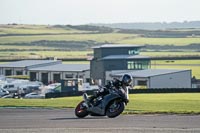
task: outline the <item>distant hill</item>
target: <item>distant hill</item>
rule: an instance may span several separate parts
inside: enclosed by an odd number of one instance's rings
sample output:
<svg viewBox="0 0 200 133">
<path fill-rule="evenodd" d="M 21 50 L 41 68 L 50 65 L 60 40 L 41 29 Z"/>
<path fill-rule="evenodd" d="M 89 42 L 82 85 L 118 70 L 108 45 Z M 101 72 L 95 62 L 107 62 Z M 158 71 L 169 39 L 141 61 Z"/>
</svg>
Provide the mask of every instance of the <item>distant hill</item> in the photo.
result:
<svg viewBox="0 0 200 133">
<path fill-rule="evenodd" d="M 143 29 L 150 30 L 167 29 L 172 29 L 187 28 L 187 29 L 190 28 L 200 28 L 200 21 L 185 21 L 183 22 L 173 22 L 169 23 L 163 22 L 164 23 L 159 22 L 151 23 L 142 23 L 144 22 L 138 23 L 119 23 L 105 24 L 101 23 L 103 24 L 90 24 L 92 25 L 99 26 L 103 26 L 112 28 L 129 29 Z"/>
</svg>

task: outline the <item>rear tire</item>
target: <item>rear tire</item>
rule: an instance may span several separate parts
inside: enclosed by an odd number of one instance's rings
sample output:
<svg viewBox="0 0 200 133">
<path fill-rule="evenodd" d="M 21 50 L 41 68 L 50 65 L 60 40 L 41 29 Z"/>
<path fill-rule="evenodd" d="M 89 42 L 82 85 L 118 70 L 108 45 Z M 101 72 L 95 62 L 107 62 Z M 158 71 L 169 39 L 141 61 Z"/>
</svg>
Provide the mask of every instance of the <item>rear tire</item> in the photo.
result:
<svg viewBox="0 0 200 133">
<path fill-rule="evenodd" d="M 124 102 L 118 101 L 112 101 L 108 106 L 106 111 L 106 115 L 110 118 L 113 118 L 118 116 L 123 112 L 125 107 Z"/>
<path fill-rule="evenodd" d="M 75 115 L 79 118 L 83 118 L 87 116 L 89 114 L 86 107 L 83 106 L 84 101 L 81 101 L 77 106 L 75 109 Z"/>
</svg>

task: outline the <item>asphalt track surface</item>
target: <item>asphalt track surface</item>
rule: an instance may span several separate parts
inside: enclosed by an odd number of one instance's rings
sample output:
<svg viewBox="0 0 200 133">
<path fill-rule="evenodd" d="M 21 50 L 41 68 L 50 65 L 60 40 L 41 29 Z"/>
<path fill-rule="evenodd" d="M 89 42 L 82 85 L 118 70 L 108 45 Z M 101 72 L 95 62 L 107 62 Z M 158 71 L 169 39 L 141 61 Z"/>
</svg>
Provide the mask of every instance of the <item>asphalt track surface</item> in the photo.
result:
<svg viewBox="0 0 200 133">
<path fill-rule="evenodd" d="M 0 108 L 0 133 L 29 133 L 27 132 L 34 133 L 58 133 L 62 132 L 62 133 L 66 132 L 73 133 L 200 133 L 200 115 L 165 115 L 161 114 L 147 115 L 121 115 L 116 118 L 98 117 L 94 117 L 90 116 L 83 119 L 76 118 L 74 114 L 74 109 L 52 109 L 30 108 Z"/>
</svg>

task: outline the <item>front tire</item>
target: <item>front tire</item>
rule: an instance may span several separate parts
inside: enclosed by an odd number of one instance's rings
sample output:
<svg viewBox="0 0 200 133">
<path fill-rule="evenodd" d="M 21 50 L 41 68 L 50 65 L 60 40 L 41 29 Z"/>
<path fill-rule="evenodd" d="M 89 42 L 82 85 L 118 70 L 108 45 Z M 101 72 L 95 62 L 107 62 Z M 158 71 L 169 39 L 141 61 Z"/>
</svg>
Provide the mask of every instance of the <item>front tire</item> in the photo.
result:
<svg viewBox="0 0 200 133">
<path fill-rule="evenodd" d="M 79 118 L 83 118 L 87 116 L 89 114 L 86 107 L 84 106 L 83 105 L 84 101 L 81 101 L 77 106 L 75 109 L 75 115 Z"/>
<path fill-rule="evenodd" d="M 123 112 L 125 107 L 124 102 L 118 101 L 112 101 L 108 106 L 106 111 L 106 115 L 110 118 L 113 118 L 118 116 Z"/>
</svg>

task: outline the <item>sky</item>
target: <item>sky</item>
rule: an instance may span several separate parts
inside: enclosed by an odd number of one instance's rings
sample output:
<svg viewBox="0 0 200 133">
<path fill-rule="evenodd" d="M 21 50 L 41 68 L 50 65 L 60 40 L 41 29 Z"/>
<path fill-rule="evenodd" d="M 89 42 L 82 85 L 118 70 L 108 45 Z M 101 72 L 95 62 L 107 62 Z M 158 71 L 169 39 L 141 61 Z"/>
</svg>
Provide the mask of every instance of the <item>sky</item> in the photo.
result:
<svg viewBox="0 0 200 133">
<path fill-rule="evenodd" d="M 200 0 L 0 0 L 0 24 L 16 23 L 21 24 L 48 24 L 52 25 L 59 24 L 70 24 L 74 25 L 94 23 L 119 23 L 142 22 L 172 22 L 195 21 L 200 21 Z"/>
</svg>

